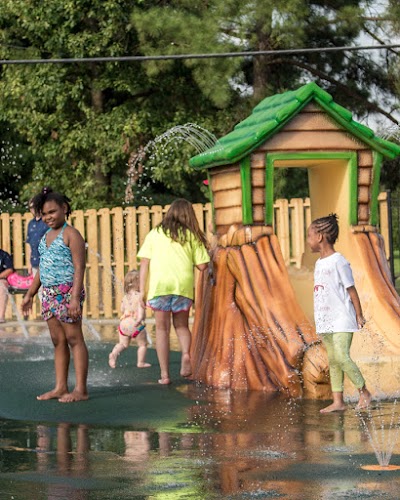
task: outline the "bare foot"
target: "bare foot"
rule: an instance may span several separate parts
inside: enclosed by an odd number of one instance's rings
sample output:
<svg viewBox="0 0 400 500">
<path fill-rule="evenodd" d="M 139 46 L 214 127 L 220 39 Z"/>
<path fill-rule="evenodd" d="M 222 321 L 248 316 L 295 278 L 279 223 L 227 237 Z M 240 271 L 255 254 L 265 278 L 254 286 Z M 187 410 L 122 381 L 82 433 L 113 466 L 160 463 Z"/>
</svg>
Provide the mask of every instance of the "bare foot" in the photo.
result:
<svg viewBox="0 0 400 500">
<path fill-rule="evenodd" d="M 109 355 L 109 366 L 114 369 L 115 367 L 116 369 L 116 364 L 117 356 L 116 356 L 111 352 Z"/>
<path fill-rule="evenodd" d="M 356 407 L 355 408 L 356 411 L 361 410 L 366 408 L 370 405 L 372 398 L 371 394 L 370 393 L 367 389 L 365 389 L 360 392 L 360 398 L 358 403 Z"/>
<path fill-rule="evenodd" d="M 89 399 L 89 397 L 87 393 L 82 393 L 78 391 L 75 390 L 70 393 L 66 394 L 58 399 L 59 402 L 63 403 L 67 403 L 81 401 L 85 401 Z"/>
<path fill-rule="evenodd" d="M 191 375 L 192 374 L 192 370 L 190 356 L 187 352 L 187 354 L 182 354 L 180 375 L 183 377 L 187 377 Z"/>
<path fill-rule="evenodd" d="M 346 410 L 346 406 L 343 404 L 332 403 L 332 404 L 320 410 L 320 413 L 328 413 L 338 411 L 342 411 Z"/>
<path fill-rule="evenodd" d="M 68 390 L 67 389 L 63 390 L 58 390 L 54 389 L 51 391 L 49 391 L 38 396 L 37 395 L 37 400 L 43 401 L 53 399 L 58 399 L 68 394 Z"/>
<path fill-rule="evenodd" d="M 142 363 L 138 363 L 137 366 L 139 368 L 146 368 L 151 367 L 151 364 L 150 364 L 146 362 Z"/>
<path fill-rule="evenodd" d="M 171 384 L 171 380 L 168 378 L 162 378 L 158 380 L 158 383 L 162 385 L 167 385 Z"/>
</svg>

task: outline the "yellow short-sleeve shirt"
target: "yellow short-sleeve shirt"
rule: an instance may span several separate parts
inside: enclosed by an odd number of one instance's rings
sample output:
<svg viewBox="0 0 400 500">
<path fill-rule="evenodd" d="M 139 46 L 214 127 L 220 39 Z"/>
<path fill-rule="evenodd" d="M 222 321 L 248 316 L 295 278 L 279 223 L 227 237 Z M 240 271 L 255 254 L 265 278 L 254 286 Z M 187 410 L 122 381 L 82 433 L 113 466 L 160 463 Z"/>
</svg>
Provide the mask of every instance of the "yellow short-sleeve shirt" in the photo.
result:
<svg viewBox="0 0 400 500">
<path fill-rule="evenodd" d="M 148 233 L 143 244 L 138 253 L 138 259 L 145 258 L 150 259 L 149 272 L 149 287 L 147 296 L 147 300 L 160 296 L 171 295 L 178 295 L 193 299 L 194 293 L 194 273 L 193 266 L 201 264 L 208 263 L 210 259 L 207 251 L 204 245 L 191 232 L 187 242 L 183 245 L 174 241 L 160 228 L 155 228 Z"/>
</svg>

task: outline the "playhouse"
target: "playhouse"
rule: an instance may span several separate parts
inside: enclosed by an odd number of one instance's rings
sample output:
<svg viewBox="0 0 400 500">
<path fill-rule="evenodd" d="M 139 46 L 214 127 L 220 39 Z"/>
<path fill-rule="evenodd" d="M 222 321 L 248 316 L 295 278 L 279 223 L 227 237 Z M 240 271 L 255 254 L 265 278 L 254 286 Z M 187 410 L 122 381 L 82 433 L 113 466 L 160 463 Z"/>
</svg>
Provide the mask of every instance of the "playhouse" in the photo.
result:
<svg viewBox="0 0 400 500">
<path fill-rule="evenodd" d="M 256 106 L 251 114 L 211 148 L 190 160 L 192 168 L 206 170 L 209 182 L 216 244 L 213 254 L 213 281 L 207 276 L 200 282 L 196 307 L 203 311 L 195 320 L 192 354 L 195 379 L 212 386 L 249 390 L 281 391 L 296 396 L 324 398 L 329 396 L 326 356 L 313 327 L 312 308 L 312 273 L 315 257 L 305 250 L 302 261 L 302 272 L 297 273 L 285 265 L 273 227 L 274 171 L 282 167 L 307 169 L 313 219 L 334 212 L 339 215 L 340 235 L 336 248 L 350 260 L 367 319 L 364 337 L 355 333 L 351 354 L 357 362 L 371 364 L 376 354 L 376 345 L 380 346 L 379 356 L 385 360 L 382 373 L 392 373 L 400 348 L 400 301 L 391 281 L 381 237 L 377 231 L 379 182 L 381 165 L 384 158 L 392 159 L 400 155 L 400 146 L 377 137 L 371 129 L 353 120 L 352 113 L 335 102 L 332 97 L 314 82 L 293 90 L 266 98 Z M 385 392 L 390 392 L 396 384 L 386 381 Z"/>
</svg>

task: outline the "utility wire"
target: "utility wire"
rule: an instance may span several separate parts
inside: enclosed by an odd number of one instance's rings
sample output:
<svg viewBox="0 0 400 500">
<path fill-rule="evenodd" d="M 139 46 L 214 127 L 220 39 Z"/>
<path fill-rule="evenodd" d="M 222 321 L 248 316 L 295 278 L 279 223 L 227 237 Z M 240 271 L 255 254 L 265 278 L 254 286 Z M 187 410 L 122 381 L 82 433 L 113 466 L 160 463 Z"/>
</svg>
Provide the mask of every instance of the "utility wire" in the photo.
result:
<svg viewBox="0 0 400 500">
<path fill-rule="evenodd" d="M 239 57 L 254 57 L 266 55 L 298 54 L 322 52 L 356 51 L 361 50 L 372 50 L 400 48 L 400 44 L 386 44 L 382 45 L 351 46 L 335 47 L 311 48 L 256 51 L 228 52 L 220 53 L 186 54 L 143 56 L 126 56 L 104 57 L 63 58 L 37 59 L 32 59 L 0 60 L 0 65 L 33 64 L 58 64 L 81 63 L 106 62 L 123 62 L 146 61 L 171 60 L 200 59 Z"/>
</svg>

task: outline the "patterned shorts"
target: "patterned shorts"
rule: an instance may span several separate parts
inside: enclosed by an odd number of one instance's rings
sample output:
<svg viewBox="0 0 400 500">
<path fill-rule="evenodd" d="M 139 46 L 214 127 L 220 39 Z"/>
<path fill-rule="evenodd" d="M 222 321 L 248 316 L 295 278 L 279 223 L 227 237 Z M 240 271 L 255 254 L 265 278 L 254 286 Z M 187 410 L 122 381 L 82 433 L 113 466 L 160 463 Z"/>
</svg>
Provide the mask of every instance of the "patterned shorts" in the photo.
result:
<svg viewBox="0 0 400 500">
<path fill-rule="evenodd" d="M 42 316 L 45 321 L 49 320 L 50 318 L 54 316 L 60 321 L 66 323 L 74 323 L 80 320 L 81 316 L 76 320 L 72 319 L 68 314 L 68 306 L 71 299 L 71 295 L 70 291 L 72 287 L 72 283 L 65 284 L 61 284 L 47 287 L 43 287 L 42 296 Z M 85 297 L 85 292 L 83 288 L 80 295 L 80 304 L 82 308 Z"/>
<path fill-rule="evenodd" d="M 149 300 L 148 304 L 153 310 L 158 311 L 172 312 L 175 313 L 183 311 L 188 311 L 192 305 L 193 301 L 191 299 L 178 295 L 167 295 L 155 297 Z"/>
</svg>

